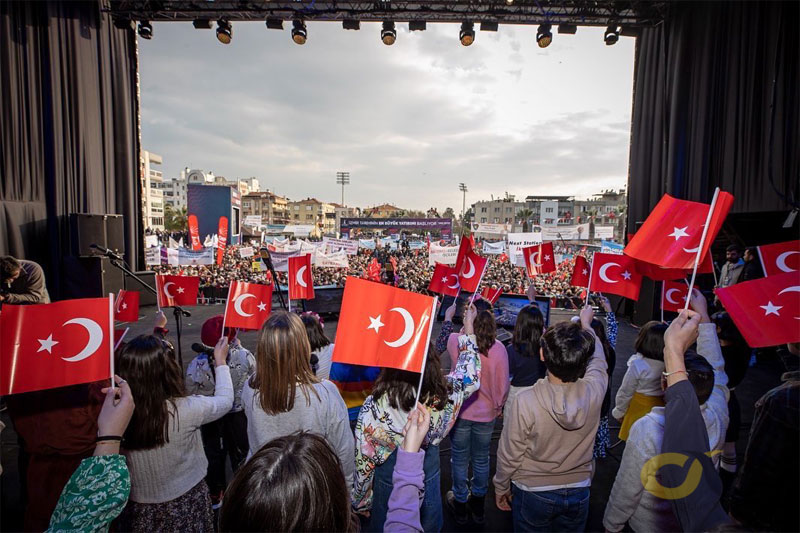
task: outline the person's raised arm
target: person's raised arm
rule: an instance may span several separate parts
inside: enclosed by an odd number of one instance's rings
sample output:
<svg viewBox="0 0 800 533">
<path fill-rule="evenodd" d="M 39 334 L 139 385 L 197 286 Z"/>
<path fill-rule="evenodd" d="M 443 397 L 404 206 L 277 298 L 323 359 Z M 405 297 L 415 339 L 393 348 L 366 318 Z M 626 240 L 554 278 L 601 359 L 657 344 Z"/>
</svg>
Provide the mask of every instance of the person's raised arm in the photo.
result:
<svg viewBox="0 0 800 533">
<path fill-rule="evenodd" d="M 233 388 L 230 370 L 227 364 L 227 358 L 229 346 L 227 336 L 221 336 L 216 345 L 214 350 L 215 380 L 215 385 L 214 396 L 206 397 L 197 396 L 193 397 L 195 401 L 199 402 L 203 405 L 202 424 L 211 422 L 220 418 L 229 412 L 233 405 Z"/>
<path fill-rule="evenodd" d="M 445 316 L 439 336 L 437 338 L 435 345 L 437 351 L 441 353 L 447 349 L 447 345 L 448 339 L 454 328 L 453 321 L 456 310 L 457 300 L 454 299 L 453 304 L 445 310 Z"/>
</svg>

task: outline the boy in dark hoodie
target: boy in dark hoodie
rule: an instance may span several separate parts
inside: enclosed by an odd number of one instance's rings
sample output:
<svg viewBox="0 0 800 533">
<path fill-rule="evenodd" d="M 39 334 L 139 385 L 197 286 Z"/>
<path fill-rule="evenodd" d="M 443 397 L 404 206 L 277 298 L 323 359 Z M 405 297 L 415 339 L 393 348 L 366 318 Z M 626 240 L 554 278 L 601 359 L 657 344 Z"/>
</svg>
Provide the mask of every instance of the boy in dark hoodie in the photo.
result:
<svg viewBox="0 0 800 533">
<path fill-rule="evenodd" d="M 584 531 L 588 511 L 590 488 L 593 471 L 593 445 L 608 379 L 606 362 L 602 346 L 590 326 L 594 315 L 591 307 L 584 307 L 580 314 L 580 323 L 559 323 L 548 329 L 541 339 L 541 357 L 547 369 L 547 376 L 513 399 L 503 430 L 497 452 L 497 470 L 494 481 L 498 509 L 513 511 L 514 531 Z"/>
</svg>

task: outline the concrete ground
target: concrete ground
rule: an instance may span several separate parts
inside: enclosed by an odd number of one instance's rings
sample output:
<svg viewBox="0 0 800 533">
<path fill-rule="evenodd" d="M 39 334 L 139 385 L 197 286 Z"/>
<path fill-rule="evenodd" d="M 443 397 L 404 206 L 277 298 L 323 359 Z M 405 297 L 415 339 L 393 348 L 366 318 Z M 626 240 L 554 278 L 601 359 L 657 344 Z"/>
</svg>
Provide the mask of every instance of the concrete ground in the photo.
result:
<svg viewBox="0 0 800 533">
<path fill-rule="evenodd" d="M 0 418 L 7 426 L 0 436 L 0 456 L 4 473 L 0 477 L 0 531 L 16 531 L 22 528 L 22 506 L 19 487 L 18 454 L 18 441 L 6 412 Z M 774 358 L 764 357 L 749 369 L 744 381 L 736 388 L 742 410 L 742 428 L 737 446 L 737 450 L 741 459 L 746 447 L 755 401 L 766 391 L 780 383 L 781 364 Z M 624 450 L 624 442 L 609 450 L 609 456 L 598 461 L 591 491 L 590 507 L 587 531 L 603 531 L 602 517 Z M 487 496 L 486 523 L 481 527 L 474 525 L 456 526 L 445 509 L 444 516 L 444 531 L 512 531 L 511 513 L 499 511 L 494 504 L 494 493 L 490 482 L 490 491 Z M 185 319 L 182 339 L 184 368 L 194 356 L 190 349 L 191 343 L 200 341 L 200 327 L 207 318 L 223 312 L 223 305 L 191 307 L 192 316 Z M 620 319 L 617 346 L 617 362 L 612 381 L 612 391 L 615 395 L 626 369 L 627 358 L 634 352 L 633 346 L 638 330 L 625 319 Z M 450 444 L 448 438 L 441 444 L 442 494 L 450 489 Z M 130 337 L 152 331 L 154 308 L 143 307 L 140 321 L 131 325 Z M 497 424 L 492 440 L 491 457 L 491 473 L 494 474 L 497 444 L 502 430 L 502 419 Z M 239 335 L 245 346 L 254 349 L 258 332 L 243 332 Z M 575 312 L 552 310 L 551 322 L 568 320 Z M 330 339 L 335 340 L 336 319 L 332 317 L 325 321 L 325 330 Z M 611 442 L 616 442 L 619 426 L 612 419 Z M 169 315 L 170 337 L 174 338 L 174 319 Z M 434 335 L 438 335 L 441 326 L 437 323 L 434 328 Z M 443 364 L 449 366 L 449 358 L 443 358 Z"/>
</svg>

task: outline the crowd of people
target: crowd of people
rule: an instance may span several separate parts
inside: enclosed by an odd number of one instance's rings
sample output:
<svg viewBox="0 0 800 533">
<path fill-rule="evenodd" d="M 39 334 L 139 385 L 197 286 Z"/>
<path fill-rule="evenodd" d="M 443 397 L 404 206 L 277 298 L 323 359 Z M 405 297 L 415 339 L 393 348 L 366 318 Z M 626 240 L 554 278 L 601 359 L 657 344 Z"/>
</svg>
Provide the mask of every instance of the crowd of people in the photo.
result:
<svg viewBox="0 0 800 533">
<path fill-rule="evenodd" d="M 364 276 L 368 266 L 373 258 L 379 262 L 383 281 L 391 283 L 400 288 L 426 294 L 435 267 L 429 264 L 428 248 L 415 249 L 399 246 L 397 250 L 382 249 L 360 249 L 358 254 L 349 256 L 347 268 L 314 267 L 312 273 L 315 287 L 330 286 L 343 287 L 348 276 Z M 489 260 L 488 267 L 483 279 L 482 286 L 501 289 L 505 294 L 524 294 L 532 283 L 539 294 L 561 300 L 561 306 L 575 307 L 584 293 L 584 288 L 571 286 L 570 282 L 576 256 L 581 255 L 590 259 L 593 252 L 585 246 L 575 245 L 557 245 L 555 254 L 565 258 L 557 264 L 555 272 L 538 275 L 531 280 L 523 267 L 515 265 L 507 255 L 488 255 Z M 226 289 L 235 280 L 259 283 L 270 283 L 272 276 L 264 265 L 254 269 L 252 264 L 261 260 L 262 252 L 257 249 L 254 257 L 241 258 L 238 252 L 239 246 L 226 247 L 222 265 L 172 266 L 164 265 L 149 267 L 159 273 L 199 276 L 201 290 L 206 289 L 203 294 L 210 295 L 213 289 Z M 282 287 L 288 285 L 286 272 L 276 271 L 278 282 Z M 391 263 L 394 259 L 397 268 Z"/>
</svg>

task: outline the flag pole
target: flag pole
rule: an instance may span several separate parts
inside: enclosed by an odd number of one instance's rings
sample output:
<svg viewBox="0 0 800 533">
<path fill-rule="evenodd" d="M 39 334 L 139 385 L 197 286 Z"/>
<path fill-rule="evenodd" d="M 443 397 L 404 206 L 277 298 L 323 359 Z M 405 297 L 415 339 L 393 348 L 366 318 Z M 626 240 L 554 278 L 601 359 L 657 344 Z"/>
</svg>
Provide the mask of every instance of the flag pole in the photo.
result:
<svg viewBox="0 0 800 533">
<path fill-rule="evenodd" d="M 114 352 L 115 348 L 114 343 L 114 298 L 113 293 L 109 293 L 108 297 L 109 299 L 109 337 L 110 359 L 110 374 L 111 388 L 115 388 L 115 382 L 114 377 L 115 373 L 114 358 Z"/>
<path fill-rule="evenodd" d="M 589 269 L 589 278 L 588 282 L 586 298 L 585 305 L 588 305 L 593 275 L 593 264 Z"/>
<path fill-rule="evenodd" d="M 161 312 L 160 300 L 161 298 L 161 293 L 163 290 L 163 288 L 159 288 L 159 283 L 158 281 L 160 276 L 157 273 L 155 277 L 156 282 L 157 294 L 157 312 Z"/>
<path fill-rule="evenodd" d="M 484 265 L 484 267 L 481 275 L 479 281 L 478 285 L 475 292 L 474 291 L 470 300 L 469 304 L 470 306 L 474 302 L 475 296 L 478 294 L 477 289 L 481 287 L 480 286 L 484 277 L 487 269 L 488 271 L 488 259 L 487 259 Z"/>
<path fill-rule="evenodd" d="M 227 312 L 228 306 L 230 299 L 231 288 L 232 284 L 229 284 L 229 288 L 228 295 L 226 299 L 226 304 L 223 316 L 221 335 L 220 339 L 224 337 L 225 321 L 227 316 Z"/>
<path fill-rule="evenodd" d="M 428 338 L 429 340 L 426 347 L 425 355 L 424 355 L 421 369 L 419 382 L 416 393 L 414 405 L 412 409 L 416 409 L 421 393 L 427 359 L 430 348 L 430 338 L 432 334 L 434 319 L 438 303 L 438 297 L 434 295 L 433 303 L 431 309 L 429 332 Z"/>
<path fill-rule="evenodd" d="M 664 311 L 663 304 L 664 306 L 665 285 L 665 281 L 662 281 L 661 294 L 660 310 L 661 322 L 664 323 Z"/>
<path fill-rule="evenodd" d="M 703 251 L 710 223 L 719 194 L 720 188 L 716 186 L 706 219 L 697 253 L 695 258 L 693 270 L 687 293 L 687 297 L 683 311 L 688 309 L 691 296 L 695 281 L 698 268 Z"/>
</svg>

